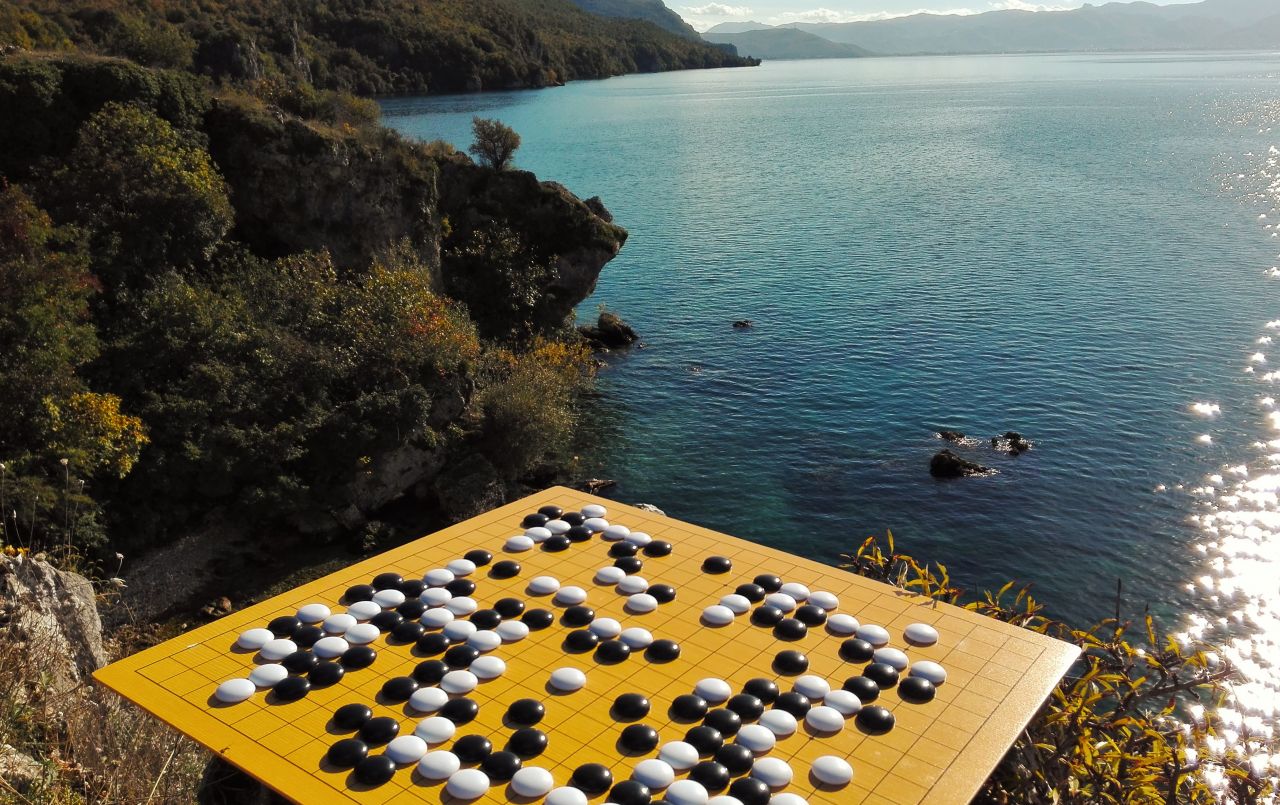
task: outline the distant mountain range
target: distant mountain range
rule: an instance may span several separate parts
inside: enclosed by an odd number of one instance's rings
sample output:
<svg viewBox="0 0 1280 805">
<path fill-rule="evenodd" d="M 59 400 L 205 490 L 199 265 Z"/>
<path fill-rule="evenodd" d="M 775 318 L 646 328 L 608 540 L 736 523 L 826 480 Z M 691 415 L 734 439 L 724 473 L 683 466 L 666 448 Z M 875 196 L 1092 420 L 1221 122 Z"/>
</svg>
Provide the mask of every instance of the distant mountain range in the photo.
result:
<svg viewBox="0 0 1280 805">
<path fill-rule="evenodd" d="M 851 58 L 872 55 L 867 50 L 852 44 L 835 42 L 817 35 L 793 28 L 765 28 L 736 33 L 706 33 L 703 38 L 712 43 L 734 45 L 740 54 L 749 54 L 756 58 L 781 60 L 823 58 Z"/>
<path fill-rule="evenodd" d="M 1162 6 L 1141 2 L 1088 5 L 1072 11 L 1038 12 L 1007 10 L 971 15 L 917 14 L 888 20 L 823 24 L 797 23 L 774 27 L 755 22 L 722 23 L 704 34 L 709 41 L 734 44 L 742 54 L 770 58 L 830 58 L 830 49 L 825 45 L 796 39 L 784 31 L 796 29 L 832 43 L 855 46 L 864 52 L 885 55 L 1174 50 L 1280 48 L 1280 3 L 1275 0 L 1206 0 L 1202 2 Z"/>
</svg>

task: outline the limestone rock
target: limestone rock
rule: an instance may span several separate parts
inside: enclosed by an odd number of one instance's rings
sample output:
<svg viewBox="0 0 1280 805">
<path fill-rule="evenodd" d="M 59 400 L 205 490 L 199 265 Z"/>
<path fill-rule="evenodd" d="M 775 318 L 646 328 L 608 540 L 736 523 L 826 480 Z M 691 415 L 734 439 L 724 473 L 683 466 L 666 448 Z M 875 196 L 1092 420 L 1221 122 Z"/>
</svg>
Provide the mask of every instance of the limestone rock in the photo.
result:
<svg viewBox="0 0 1280 805">
<path fill-rule="evenodd" d="M 666 516 L 665 512 L 652 504 L 644 503 L 637 503 L 632 505 L 638 509 L 648 512 L 664 516 Z"/>
<path fill-rule="evenodd" d="M 18 644 L 23 646 L 42 663 L 50 689 L 59 693 L 70 692 L 88 680 L 92 672 L 106 664 L 107 659 L 102 640 L 102 628 L 91 583 L 81 576 L 59 570 L 42 560 L 20 557 L 0 557 L 0 624 Z"/>
<path fill-rule="evenodd" d="M 21 794 L 26 792 L 39 780 L 44 776 L 45 771 L 43 766 L 36 760 L 7 744 L 2 744 L 0 748 L 0 780 Z"/>
<path fill-rule="evenodd" d="M 938 478 L 956 478 L 989 475 L 994 474 L 994 470 L 963 458 L 948 450 L 942 450 L 933 456 L 930 465 L 930 474 Z"/>
</svg>

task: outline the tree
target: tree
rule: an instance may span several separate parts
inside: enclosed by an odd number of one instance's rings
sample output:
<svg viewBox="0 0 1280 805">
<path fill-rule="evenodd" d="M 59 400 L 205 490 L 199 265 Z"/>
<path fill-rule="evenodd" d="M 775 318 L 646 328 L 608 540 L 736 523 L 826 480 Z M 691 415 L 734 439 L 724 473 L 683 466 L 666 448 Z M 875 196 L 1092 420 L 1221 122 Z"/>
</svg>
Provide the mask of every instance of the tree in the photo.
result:
<svg viewBox="0 0 1280 805">
<path fill-rule="evenodd" d="M 511 167 L 514 154 L 521 144 L 521 138 L 514 130 L 497 120 L 474 117 L 473 124 L 474 142 L 468 150 L 486 165 L 496 170 L 505 170 Z"/>
</svg>

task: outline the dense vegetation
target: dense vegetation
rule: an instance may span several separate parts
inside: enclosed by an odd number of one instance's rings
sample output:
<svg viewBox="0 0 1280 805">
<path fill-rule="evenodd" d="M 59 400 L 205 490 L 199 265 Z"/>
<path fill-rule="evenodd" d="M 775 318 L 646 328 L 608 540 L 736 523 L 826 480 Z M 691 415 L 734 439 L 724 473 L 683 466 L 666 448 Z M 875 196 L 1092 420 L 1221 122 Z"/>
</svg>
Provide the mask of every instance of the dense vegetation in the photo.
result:
<svg viewBox="0 0 1280 805">
<path fill-rule="evenodd" d="M 448 92 L 547 86 L 574 79 L 599 78 L 627 73 L 748 64 L 729 50 L 671 32 L 644 20 L 607 18 L 588 13 L 567 0 L 334 0 L 249 0 L 233 2 L 199 2 L 195 0 L 0 0 L 0 43 L 40 49 L 76 48 L 130 59 L 148 66 L 184 69 L 222 81 L 275 80 L 361 94 Z"/>
</svg>

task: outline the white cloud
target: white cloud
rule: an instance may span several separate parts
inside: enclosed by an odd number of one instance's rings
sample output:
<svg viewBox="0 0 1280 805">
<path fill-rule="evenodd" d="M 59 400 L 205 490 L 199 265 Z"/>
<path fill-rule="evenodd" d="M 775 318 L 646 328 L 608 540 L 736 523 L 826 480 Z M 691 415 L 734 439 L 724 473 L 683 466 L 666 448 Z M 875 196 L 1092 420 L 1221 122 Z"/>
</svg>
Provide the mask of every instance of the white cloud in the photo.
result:
<svg viewBox="0 0 1280 805">
<path fill-rule="evenodd" d="M 973 15 L 981 12 L 973 9 L 961 8 L 947 10 L 921 9 L 899 12 L 886 12 L 860 13 L 832 10 L 825 7 L 799 12 L 786 12 L 769 18 L 767 22 L 777 25 L 791 23 L 836 23 L 859 22 L 890 19 L 918 14 L 953 15 Z M 1002 0 L 1006 2 L 1020 3 L 1022 0 Z"/>
<path fill-rule="evenodd" d="M 726 17 L 744 17 L 752 14 L 752 9 L 744 6 L 732 6 L 720 3 L 712 2 L 705 5 L 696 7 L 682 7 L 683 10 L 697 16 Z"/>
</svg>

